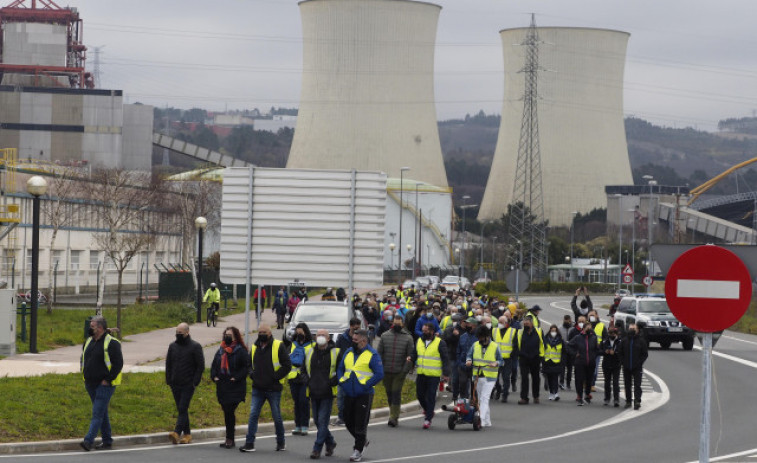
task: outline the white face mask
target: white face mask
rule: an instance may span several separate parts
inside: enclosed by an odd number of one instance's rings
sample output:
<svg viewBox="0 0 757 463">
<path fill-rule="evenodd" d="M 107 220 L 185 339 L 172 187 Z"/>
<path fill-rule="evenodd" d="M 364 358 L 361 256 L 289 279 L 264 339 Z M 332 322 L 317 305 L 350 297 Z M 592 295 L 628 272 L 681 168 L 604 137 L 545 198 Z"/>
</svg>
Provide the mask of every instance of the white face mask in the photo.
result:
<svg viewBox="0 0 757 463">
<path fill-rule="evenodd" d="M 483 316 L 481 315 L 477 315 L 475 318 L 476 320 L 480 322 L 481 321 L 483 320 Z"/>
<path fill-rule="evenodd" d="M 557 336 L 557 332 L 551 331 L 550 334 L 551 337 L 555 337 Z"/>
<path fill-rule="evenodd" d="M 592 316 L 589 317 L 590 322 L 594 323 L 595 321 L 596 323 L 596 317 Z"/>
<path fill-rule="evenodd" d="M 583 329 L 584 325 L 584 323 L 583 322 L 579 322 L 577 325 L 578 329 L 581 330 Z"/>
<path fill-rule="evenodd" d="M 326 345 L 328 341 L 326 336 L 317 336 L 316 341 L 317 345 L 322 346 Z"/>
<path fill-rule="evenodd" d="M 492 327 L 492 323 L 486 323 L 485 326 L 489 329 L 493 328 Z"/>
<path fill-rule="evenodd" d="M 505 328 L 505 325 L 501 323 L 498 323 L 498 327 L 500 330 Z"/>
</svg>

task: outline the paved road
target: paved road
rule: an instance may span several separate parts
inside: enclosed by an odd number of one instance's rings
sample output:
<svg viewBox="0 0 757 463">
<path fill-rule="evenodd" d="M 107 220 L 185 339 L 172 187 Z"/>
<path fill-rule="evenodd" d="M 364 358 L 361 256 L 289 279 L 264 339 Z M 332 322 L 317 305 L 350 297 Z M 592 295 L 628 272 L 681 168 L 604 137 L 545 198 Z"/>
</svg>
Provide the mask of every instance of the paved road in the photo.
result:
<svg viewBox="0 0 757 463">
<path fill-rule="evenodd" d="M 420 416 L 404 418 L 399 429 L 388 428 L 383 421 L 373 423 L 369 431 L 370 445 L 365 453 L 365 461 L 379 462 L 410 461 L 457 462 L 461 461 L 478 462 L 507 461 L 539 462 L 552 461 L 581 463 L 602 461 L 625 462 L 684 462 L 697 461 L 701 365 L 701 351 L 685 352 L 677 345 L 667 352 L 653 346 L 646 366 L 651 374 L 641 412 L 625 411 L 604 407 L 595 400 L 591 406 L 577 407 L 567 392 L 557 404 L 545 400 L 539 405 L 492 404 L 493 428 L 474 433 L 471 427 L 462 426 L 453 431 L 446 430 L 446 413 L 440 412 L 430 432 L 422 430 Z M 713 399 L 712 455 L 745 454 L 713 461 L 756 461 L 757 450 L 753 435 L 757 404 L 753 399 L 755 369 L 757 365 L 757 336 L 727 334 L 718 342 L 713 360 L 717 394 Z M 307 437 L 288 437 L 286 453 L 274 453 L 275 441 L 269 436 L 259 436 L 258 452 L 250 456 L 234 450 L 219 449 L 216 442 L 177 447 L 160 446 L 112 451 L 107 456 L 110 462 L 148 461 L 152 462 L 253 461 L 300 462 L 307 458 L 314 438 L 312 434 Z M 100 453 L 67 452 L 63 454 L 9 457 L 12 461 L 47 462 L 72 462 L 101 460 Z M 548 322 L 558 322 L 569 309 L 569 299 L 526 298 L 528 304 L 539 303 L 544 309 L 543 318 Z M 334 431 L 338 444 L 334 461 L 346 461 L 351 448 L 349 435 L 341 428 Z M 609 298 L 597 297 L 596 304 L 609 303 Z"/>
</svg>

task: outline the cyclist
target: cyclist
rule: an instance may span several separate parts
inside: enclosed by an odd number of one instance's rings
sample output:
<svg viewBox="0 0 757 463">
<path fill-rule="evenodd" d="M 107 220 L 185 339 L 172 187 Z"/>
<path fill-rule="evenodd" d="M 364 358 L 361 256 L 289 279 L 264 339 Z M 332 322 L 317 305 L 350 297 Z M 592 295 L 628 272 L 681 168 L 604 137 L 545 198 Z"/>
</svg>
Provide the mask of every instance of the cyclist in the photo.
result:
<svg viewBox="0 0 757 463">
<path fill-rule="evenodd" d="M 210 288 L 206 292 L 203 299 L 203 303 L 210 301 L 210 305 L 216 315 L 219 309 L 220 305 L 220 301 L 221 297 L 219 289 L 216 287 L 216 283 L 211 283 Z"/>
</svg>

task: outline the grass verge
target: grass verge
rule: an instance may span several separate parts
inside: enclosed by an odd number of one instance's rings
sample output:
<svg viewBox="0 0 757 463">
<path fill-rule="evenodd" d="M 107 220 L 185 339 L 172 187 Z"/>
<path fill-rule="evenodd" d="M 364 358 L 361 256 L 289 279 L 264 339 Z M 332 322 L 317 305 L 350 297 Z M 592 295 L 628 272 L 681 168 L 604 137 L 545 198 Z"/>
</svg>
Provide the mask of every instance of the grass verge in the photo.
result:
<svg viewBox="0 0 757 463">
<path fill-rule="evenodd" d="M 740 320 L 728 329 L 734 331 L 751 334 L 757 334 L 757 301 L 753 299 L 750 304 L 746 312 Z"/>
<path fill-rule="evenodd" d="M 86 318 L 95 314 L 95 310 L 91 307 L 86 309 L 55 309 L 50 315 L 43 309 L 38 312 L 37 337 L 38 351 L 44 351 L 66 346 L 79 345 L 84 341 L 84 332 Z M 123 336 L 131 335 L 175 326 L 181 322 L 194 323 L 196 313 L 195 309 L 182 302 L 171 302 L 173 303 L 138 304 L 126 306 L 122 309 L 122 324 Z M 27 336 L 27 342 L 21 342 L 21 315 L 17 319 L 17 333 L 16 348 L 18 353 L 28 352 L 28 332 L 30 324 L 30 317 L 26 316 Z M 104 316 L 112 326 L 115 326 L 116 316 L 116 307 L 106 307 L 102 310 Z M 231 308 L 227 310 L 221 310 L 221 316 L 242 312 L 244 307 Z"/>
<path fill-rule="evenodd" d="M 23 378 L 0 378 L 0 387 L 6 400 L 0 401 L 0 443 L 13 442 L 79 438 L 86 434 L 91 412 L 91 404 L 80 375 L 70 374 Z M 117 389 L 110 403 L 110 417 L 114 435 L 124 435 L 172 431 L 176 418 L 175 405 L 169 388 L 165 384 L 165 373 L 135 373 L 124 375 L 123 383 Z M 190 407 L 190 421 L 193 429 L 224 426 L 223 413 L 216 399 L 215 388 L 209 378 L 209 371 L 205 372 L 201 385 L 197 388 Z M 284 420 L 293 420 L 293 403 L 286 385 L 281 406 Z M 237 422 L 244 425 L 247 421 L 249 412 L 249 391 L 246 400 L 237 410 Z M 406 381 L 403 390 L 403 404 L 415 400 L 415 382 Z M 373 408 L 385 407 L 387 402 L 383 387 L 378 385 Z M 261 422 L 271 420 L 270 407 L 264 406 Z"/>
</svg>

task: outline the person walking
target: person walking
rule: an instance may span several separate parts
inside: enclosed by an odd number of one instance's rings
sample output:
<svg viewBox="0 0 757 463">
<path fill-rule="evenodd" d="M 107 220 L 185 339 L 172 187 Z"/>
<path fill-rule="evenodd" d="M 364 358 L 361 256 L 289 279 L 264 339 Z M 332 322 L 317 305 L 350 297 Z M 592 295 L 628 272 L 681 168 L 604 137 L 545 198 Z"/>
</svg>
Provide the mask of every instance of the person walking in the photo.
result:
<svg viewBox="0 0 757 463">
<path fill-rule="evenodd" d="M 573 357 L 570 355 L 564 355 L 563 357 L 562 370 L 559 377 L 559 387 L 561 390 L 570 389 L 573 370 Z M 562 325 L 558 327 L 558 330 L 565 346 L 566 346 L 570 339 L 569 335 L 573 327 L 573 323 L 571 315 L 565 314 Z"/>
<path fill-rule="evenodd" d="M 613 326 L 609 329 L 609 333 L 607 338 L 603 340 L 600 350 L 603 354 L 602 368 L 605 381 L 604 386 L 604 405 L 608 407 L 612 395 L 614 407 L 619 407 L 619 389 L 620 359 L 618 349 L 618 345 L 620 341 L 617 328 Z"/>
<path fill-rule="evenodd" d="M 578 321 L 576 327 L 580 332 L 572 337 L 568 344 L 569 355 L 574 357 L 576 400 L 578 406 L 590 404 L 592 399 L 591 390 L 591 382 L 595 365 L 598 347 L 595 334 L 592 325 L 581 316 Z"/>
<path fill-rule="evenodd" d="M 499 370 L 498 379 L 495 385 L 494 391 L 495 391 L 494 399 L 506 404 L 509 395 L 512 364 L 512 358 L 513 344 L 517 330 L 509 326 L 509 318 L 503 314 L 499 318 L 497 327 L 493 328 L 492 340 L 496 343 L 499 348 L 503 360 L 502 365 Z"/>
<path fill-rule="evenodd" d="M 421 336 L 417 341 L 413 358 L 416 368 L 416 396 L 424 413 L 423 429 L 429 429 L 435 413 L 436 397 L 440 381 L 447 381 L 450 375 L 449 358 L 446 344 L 439 336 L 435 336 L 435 323 L 428 322 L 422 328 Z"/>
<path fill-rule="evenodd" d="M 403 385 L 406 377 L 412 368 L 412 357 L 414 353 L 413 340 L 412 336 L 403 326 L 403 318 L 398 315 L 394 315 L 392 328 L 381 335 L 378 346 L 377 351 L 382 361 L 384 373 L 383 382 L 390 410 L 388 426 L 397 427 L 400 411 Z"/>
<path fill-rule="evenodd" d="M 626 335 L 618 346 L 620 359 L 622 367 L 624 379 L 625 399 L 625 408 L 630 408 L 633 397 L 633 402 L 634 410 L 638 410 L 641 406 L 641 398 L 642 394 L 641 383 L 644 363 L 648 357 L 648 346 L 646 342 L 638 333 L 638 328 L 636 324 L 629 324 Z"/>
<path fill-rule="evenodd" d="M 543 337 L 541 330 L 535 327 L 533 323 L 534 317 L 525 317 L 523 320 L 523 327 L 517 333 L 514 351 L 518 357 L 518 361 L 521 369 L 521 387 L 519 405 L 525 405 L 529 403 L 529 376 L 531 380 L 531 389 L 533 397 L 533 403 L 538 405 L 540 390 L 540 367 L 543 360 L 545 351 Z"/>
<path fill-rule="evenodd" d="M 283 329 L 284 327 L 286 317 L 288 310 L 288 302 L 285 296 L 283 290 L 279 290 L 276 296 L 273 301 L 272 310 L 276 314 L 276 319 L 277 329 Z"/>
<path fill-rule="evenodd" d="M 459 395 L 459 372 L 457 362 L 457 348 L 462 334 L 465 330 L 462 326 L 467 324 L 460 313 L 454 313 L 451 324 L 444 331 L 442 337 L 446 344 L 449 358 L 451 374 L 449 383 L 452 394 L 452 401 L 451 406 L 454 407 Z"/>
<path fill-rule="evenodd" d="M 219 447 L 229 449 L 235 447 L 235 433 L 236 419 L 235 412 L 239 404 L 245 401 L 246 391 L 246 380 L 250 367 L 250 359 L 240 331 L 234 326 L 224 329 L 222 341 L 218 350 L 215 354 L 211 365 L 210 376 L 216 387 L 216 397 L 223 411 L 226 430 L 225 442 L 221 443 Z"/>
<path fill-rule="evenodd" d="M 549 400 L 554 401 L 559 401 L 559 376 L 563 370 L 564 346 L 564 342 L 557 325 L 551 325 L 547 336 L 544 341 L 545 345 L 545 351 L 544 362 L 542 368 L 545 375 L 548 386 L 549 394 Z"/>
<path fill-rule="evenodd" d="M 169 346 L 165 361 L 166 375 L 166 381 L 172 392 L 178 414 L 177 420 L 173 431 L 168 434 L 169 440 L 174 444 L 188 444 L 192 441 L 189 418 L 188 409 L 196 387 L 200 384 L 204 370 L 205 364 L 202 346 L 191 338 L 189 332 L 189 325 L 181 322 L 176 328 L 176 339 Z"/>
<path fill-rule="evenodd" d="M 350 457 L 350 461 L 361 461 L 364 449 L 368 444 L 367 437 L 367 431 L 374 394 L 374 386 L 383 379 L 384 375 L 381 358 L 375 350 L 368 343 L 368 334 L 366 330 L 360 329 L 354 332 L 352 346 L 346 351 L 338 368 L 339 386 L 344 392 L 344 414 L 346 427 L 354 439 L 353 451 Z"/>
<path fill-rule="evenodd" d="M 251 349 L 251 370 L 250 377 L 252 381 L 251 406 L 246 437 L 244 446 L 238 448 L 242 452 L 255 452 L 255 441 L 261 409 L 265 402 L 269 403 L 276 433 L 276 451 L 286 451 L 285 440 L 285 432 L 280 407 L 283 385 L 292 367 L 288 350 L 283 342 L 272 338 L 270 326 L 266 324 L 261 324 L 258 333 L 258 337 Z"/>
<path fill-rule="evenodd" d="M 354 333 L 361 328 L 361 320 L 355 317 L 349 320 L 349 328 L 338 336 L 335 342 L 337 347 L 339 348 L 342 355 L 352 346 L 352 341 Z M 338 413 L 336 421 L 332 424 L 335 426 L 345 426 L 344 413 L 344 393 L 342 389 L 338 387 L 337 394 L 337 409 Z"/>
<path fill-rule="evenodd" d="M 476 331 L 478 327 L 478 321 L 473 317 L 469 317 L 465 322 L 465 331 L 460 337 L 457 349 L 457 360 L 456 364 L 458 369 L 459 398 L 464 399 L 470 398 L 470 392 L 472 373 L 472 367 L 467 364 L 467 360 L 468 354 L 472 346 L 477 342 Z"/>
<path fill-rule="evenodd" d="M 483 326 L 479 326 L 475 333 L 478 340 L 471 347 L 467 354 L 466 365 L 472 369 L 473 376 L 478 378 L 476 390 L 482 427 L 492 427 L 490 409 L 490 398 L 498 376 L 499 368 L 502 362 L 501 354 L 497 345 L 490 340 L 490 330 Z"/>
<path fill-rule="evenodd" d="M 109 402 L 122 378 L 123 359 L 120 341 L 111 336 L 107 330 L 107 321 L 101 316 L 94 316 L 90 322 L 90 328 L 89 335 L 83 347 L 81 361 L 81 371 L 84 378 L 85 388 L 92 403 L 92 413 L 88 432 L 79 445 L 86 451 L 95 450 L 108 450 L 112 448 L 113 439 L 112 432 L 108 411 Z M 100 444 L 94 445 L 94 441 L 100 432 L 102 439 Z"/>
<path fill-rule="evenodd" d="M 305 359 L 309 351 L 313 348 L 314 344 L 311 333 L 306 323 L 299 323 L 295 328 L 295 332 L 293 338 L 290 343 L 290 359 L 292 367 L 287 377 L 294 405 L 295 425 L 292 435 L 308 435 L 308 429 L 310 418 L 310 405 L 307 394 L 307 374 L 304 368 Z"/>
<path fill-rule="evenodd" d="M 589 310 L 588 318 L 589 322 L 592 326 L 597 340 L 598 348 L 602 345 L 603 340 L 607 338 L 608 334 L 608 331 L 605 325 L 600 319 L 596 310 Z M 599 368 L 604 351 L 599 348 L 595 363 L 595 368 L 593 373 L 591 391 L 595 393 L 596 389 L 595 385 L 598 376 Z"/>
<path fill-rule="evenodd" d="M 330 340 L 328 331 L 324 329 L 319 329 L 316 334 L 316 347 L 307 351 L 305 362 L 305 368 L 307 375 L 307 387 L 312 409 L 312 414 L 317 430 L 316 437 L 310 457 L 312 459 L 319 459 L 324 445 L 326 446 L 325 456 L 332 456 L 337 443 L 328 428 L 333 401 L 338 383 L 336 372 L 339 361 L 339 351 L 334 342 Z"/>
</svg>

